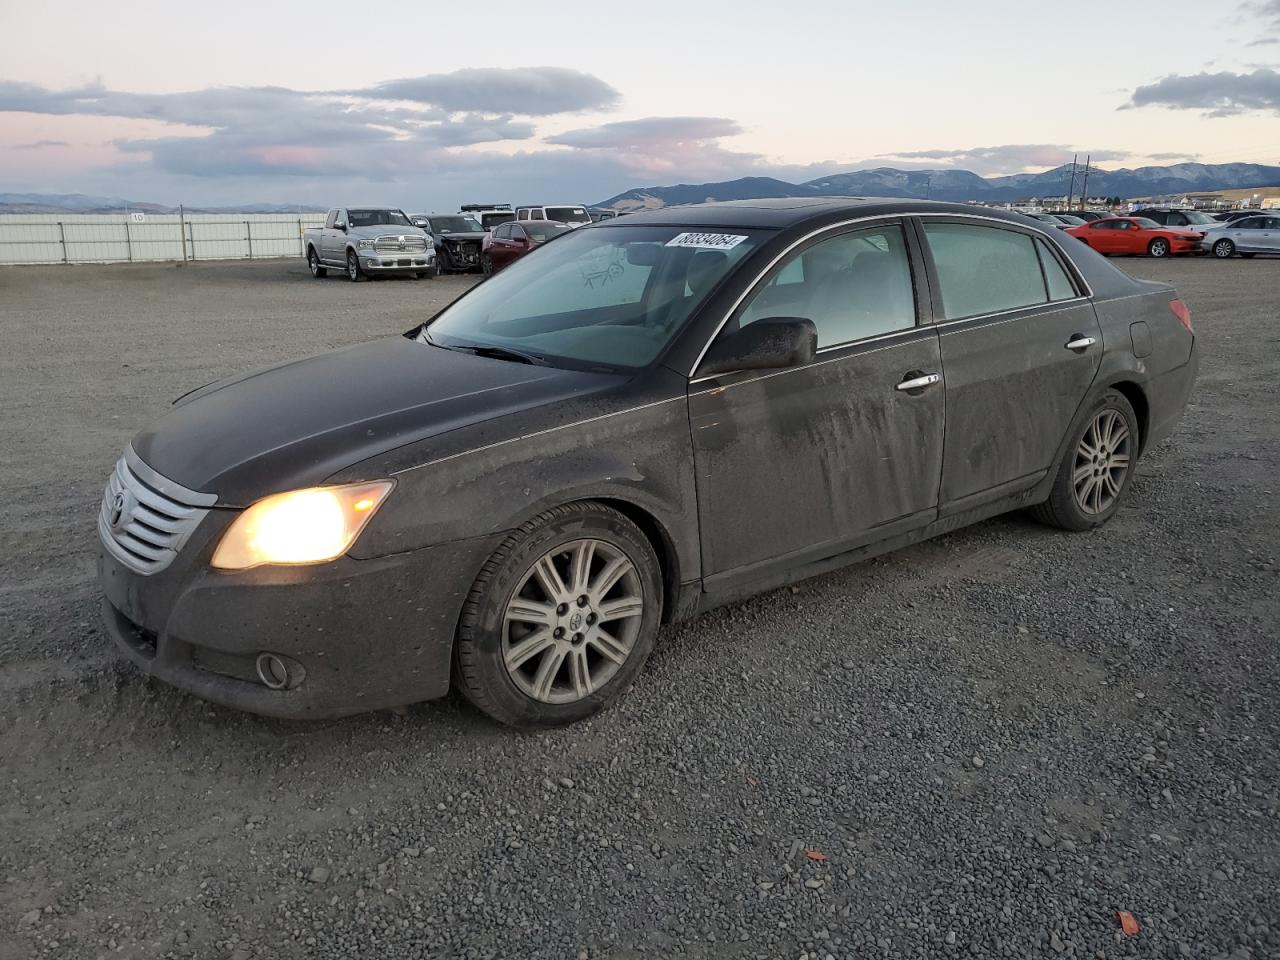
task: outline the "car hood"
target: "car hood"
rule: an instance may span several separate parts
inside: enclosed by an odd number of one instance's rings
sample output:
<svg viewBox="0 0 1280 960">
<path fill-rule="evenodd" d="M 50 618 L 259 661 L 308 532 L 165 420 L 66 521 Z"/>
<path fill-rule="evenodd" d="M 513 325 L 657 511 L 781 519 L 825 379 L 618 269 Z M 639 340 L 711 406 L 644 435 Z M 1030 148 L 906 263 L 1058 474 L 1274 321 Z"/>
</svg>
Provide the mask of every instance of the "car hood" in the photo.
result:
<svg viewBox="0 0 1280 960">
<path fill-rule="evenodd" d="M 133 447 L 142 460 L 162 475 L 193 490 L 217 494 L 221 506 L 244 506 L 271 493 L 319 484 L 342 469 L 395 448 L 513 412 L 582 395 L 615 383 L 616 375 L 589 373 L 492 359 L 436 347 L 403 337 L 393 337 L 347 348 L 205 386 L 180 398 L 166 414 L 135 437 Z"/>
</svg>

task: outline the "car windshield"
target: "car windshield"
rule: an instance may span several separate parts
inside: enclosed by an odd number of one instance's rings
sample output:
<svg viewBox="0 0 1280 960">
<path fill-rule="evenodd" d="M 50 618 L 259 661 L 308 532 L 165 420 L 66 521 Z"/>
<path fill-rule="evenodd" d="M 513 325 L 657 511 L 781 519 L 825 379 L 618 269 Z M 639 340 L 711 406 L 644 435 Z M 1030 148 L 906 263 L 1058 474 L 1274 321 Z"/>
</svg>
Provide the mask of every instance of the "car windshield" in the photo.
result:
<svg viewBox="0 0 1280 960">
<path fill-rule="evenodd" d="M 468 216 L 431 216 L 430 221 L 433 233 L 443 234 L 475 232 L 480 232 L 484 230 L 476 220 Z"/>
<path fill-rule="evenodd" d="M 413 226 L 407 216 L 399 210 L 391 209 L 349 209 L 348 214 L 348 222 L 351 227 L 365 227 L 383 225 Z"/>
<path fill-rule="evenodd" d="M 1055 215 L 1058 220 L 1071 225 L 1081 225 L 1086 222 L 1084 219 L 1077 216 L 1066 214 L 1059 214 Z"/>
<path fill-rule="evenodd" d="M 434 345 L 458 349 L 499 348 L 554 365 L 623 368 L 641 368 L 656 359 L 712 291 L 767 235 L 767 231 L 739 229 L 702 233 L 672 227 L 612 226 L 574 231 L 520 259 L 472 289 L 423 328 L 419 338 Z"/>
<path fill-rule="evenodd" d="M 1142 217 L 1137 217 L 1133 218 L 1133 221 L 1137 226 L 1143 229 L 1161 229 L 1161 225 L 1158 223 L 1148 218 Z"/>
<path fill-rule="evenodd" d="M 524 225 L 525 232 L 536 242 L 542 242 L 571 230 L 571 228 L 563 224 L 550 222 L 529 222 Z"/>
<path fill-rule="evenodd" d="M 558 206 L 544 208 L 548 220 L 571 224 L 584 224 L 592 222 L 590 216 L 584 207 Z"/>
<path fill-rule="evenodd" d="M 502 223 L 511 221 L 515 219 L 515 214 L 512 212 L 502 212 L 498 213 L 486 213 L 480 215 L 480 221 L 481 225 L 484 230 L 489 230 Z"/>
<path fill-rule="evenodd" d="M 1214 224 L 1218 222 L 1206 214 L 1199 211 L 1185 211 L 1184 214 L 1189 224 L 1198 225 Z"/>
</svg>

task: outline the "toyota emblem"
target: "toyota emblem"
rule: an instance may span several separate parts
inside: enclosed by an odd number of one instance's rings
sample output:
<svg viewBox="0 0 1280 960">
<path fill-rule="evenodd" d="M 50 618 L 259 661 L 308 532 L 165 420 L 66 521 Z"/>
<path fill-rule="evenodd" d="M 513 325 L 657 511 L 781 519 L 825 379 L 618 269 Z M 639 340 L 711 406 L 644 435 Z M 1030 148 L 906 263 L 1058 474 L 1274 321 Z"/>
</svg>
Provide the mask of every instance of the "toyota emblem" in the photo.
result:
<svg viewBox="0 0 1280 960">
<path fill-rule="evenodd" d="M 114 495 L 112 500 L 109 517 L 109 524 L 112 529 L 118 530 L 127 520 L 126 516 L 128 503 L 125 493 L 121 492 Z"/>
</svg>

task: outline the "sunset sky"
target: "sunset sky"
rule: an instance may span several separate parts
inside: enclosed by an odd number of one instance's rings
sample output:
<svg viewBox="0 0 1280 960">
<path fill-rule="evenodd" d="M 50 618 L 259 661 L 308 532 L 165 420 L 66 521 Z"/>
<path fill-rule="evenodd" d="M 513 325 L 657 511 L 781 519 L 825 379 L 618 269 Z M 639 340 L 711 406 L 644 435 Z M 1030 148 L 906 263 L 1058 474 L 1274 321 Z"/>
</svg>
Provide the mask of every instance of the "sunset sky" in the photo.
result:
<svg viewBox="0 0 1280 960">
<path fill-rule="evenodd" d="M 1172 0 L 1156 5 L 1085 0 L 1068 6 L 999 1 L 960 3 L 653 1 L 642 5 L 593 2 L 363 5 L 358 3 L 100 3 L 18 4 L 0 3 L 0 192 L 84 193 L 177 204 L 382 202 L 412 208 L 455 208 L 460 201 L 597 202 L 629 187 L 771 175 L 794 181 L 864 166 L 961 167 L 985 175 L 1047 169 L 1086 152 L 1107 168 L 1179 161 L 1280 163 L 1280 0 L 1218 4 Z"/>
</svg>

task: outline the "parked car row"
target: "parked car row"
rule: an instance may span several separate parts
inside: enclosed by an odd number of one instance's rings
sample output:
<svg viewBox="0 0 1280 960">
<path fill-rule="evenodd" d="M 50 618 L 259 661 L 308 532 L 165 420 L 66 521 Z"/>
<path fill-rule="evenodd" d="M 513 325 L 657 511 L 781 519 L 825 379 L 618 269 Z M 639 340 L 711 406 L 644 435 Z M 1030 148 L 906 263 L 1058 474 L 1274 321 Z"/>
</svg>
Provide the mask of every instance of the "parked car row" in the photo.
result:
<svg viewBox="0 0 1280 960">
<path fill-rule="evenodd" d="M 425 213 L 409 216 L 396 207 L 335 207 L 328 210 L 324 226 L 303 230 L 303 253 L 313 277 L 324 278 L 330 269 L 342 270 L 352 282 L 380 274 L 409 275 L 421 279 L 452 272 L 492 272 L 564 231 L 618 215 L 615 211 L 591 211 L 584 205 L 568 204 L 513 207 L 509 204 L 464 204 L 458 213 Z M 491 257 L 485 255 L 495 230 L 510 223 L 520 225 L 501 232 L 501 242 Z"/>
<path fill-rule="evenodd" d="M 1245 216 L 1224 222 L 1216 221 L 1197 211 L 1156 210 L 1148 216 L 1103 217 L 1065 231 L 1104 255 L 1143 255 L 1160 258 L 1178 254 L 1207 254 L 1219 259 L 1228 259 L 1238 254 L 1246 258 L 1260 254 L 1280 254 L 1280 215 Z"/>
</svg>

